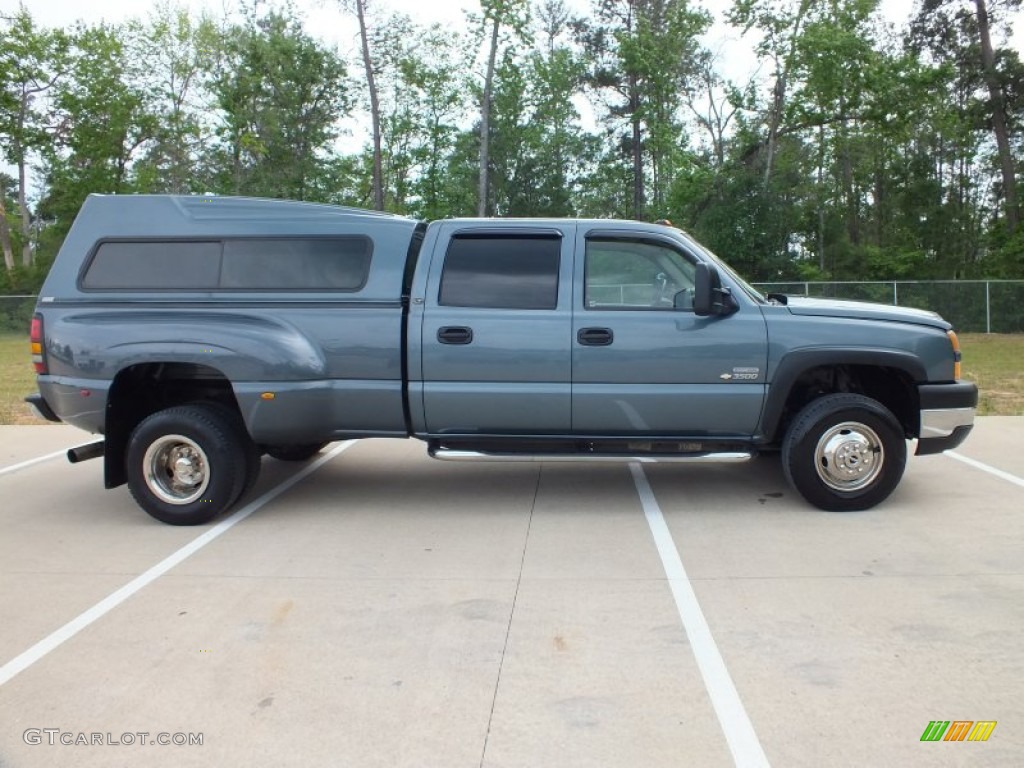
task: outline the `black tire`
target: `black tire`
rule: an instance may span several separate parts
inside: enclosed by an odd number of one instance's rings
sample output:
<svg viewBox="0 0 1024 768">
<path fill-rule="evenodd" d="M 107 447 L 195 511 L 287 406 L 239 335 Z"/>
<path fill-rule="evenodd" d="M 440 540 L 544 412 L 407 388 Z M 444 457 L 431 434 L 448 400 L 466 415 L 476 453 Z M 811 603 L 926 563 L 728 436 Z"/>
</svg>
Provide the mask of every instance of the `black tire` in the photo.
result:
<svg viewBox="0 0 1024 768">
<path fill-rule="evenodd" d="M 267 446 L 265 452 L 273 458 L 284 461 L 305 461 L 312 457 L 321 451 L 328 443 L 323 442 L 319 443 L 277 445 Z"/>
<path fill-rule="evenodd" d="M 810 403 L 798 413 L 785 437 L 782 449 L 782 465 L 788 481 L 808 502 L 825 511 L 855 511 L 869 509 L 887 498 L 899 483 L 905 468 L 907 449 L 903 429 L 892 413 L 879 402 L 865 396 L 845 393 L 824 396 Z"/>
<path fill-rule="evenodd" d="M 217 405 L 184 405 L 166 409 L 151 415 L 138 424 L 130 437 L 126 458 L 126 470 L 129 488 L 136 502 L 155 519 L 174 525 L 194 525 L 206 523 L 231 507 L 240 495 L 247 479 L 246 436 L 229 414 Z M 181 462 L 180 470 L 172 471 L 171 462 Z"/>
<path fill-rule="evenodd" d="M 244 440 L 245 468 L 245 477 L 242 489 L 238 498 L 241 499 L 245 497 L 253 487 L 257 481 L 261 472 L 262 462 L 262 453 L 246 432 Z"/>
<path fill-rule="evenodd" d="M 236 408 L 220 403 L 211 403 L 210 406 L 219 409 L 225 416 L 231 420 L 242 440 L 245 459 L 245 477 L 242 488 L 236 501 L 245 497 L 256 483 L 260 475 L 262 463 L 262 452 L 250 436 L 241 415 Z"/>
</svg>

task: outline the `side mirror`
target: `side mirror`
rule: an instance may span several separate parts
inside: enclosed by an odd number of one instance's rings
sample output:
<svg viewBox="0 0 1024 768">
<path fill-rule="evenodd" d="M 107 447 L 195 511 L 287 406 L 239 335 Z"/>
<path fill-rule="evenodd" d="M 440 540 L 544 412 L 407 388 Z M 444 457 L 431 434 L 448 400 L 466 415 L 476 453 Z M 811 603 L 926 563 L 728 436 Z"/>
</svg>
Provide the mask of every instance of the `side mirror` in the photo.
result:
<svg viewBox="0 0 1024 768">
<path fill-rule="evenodd" d="M 695 315 L 699 316 L 722 315 L 731 313 L 736 307 L 728 288 L 723 288 L 718 270 L 714 265 L 699 261 L 696 265 L 693 307 Z"/>
</svg>

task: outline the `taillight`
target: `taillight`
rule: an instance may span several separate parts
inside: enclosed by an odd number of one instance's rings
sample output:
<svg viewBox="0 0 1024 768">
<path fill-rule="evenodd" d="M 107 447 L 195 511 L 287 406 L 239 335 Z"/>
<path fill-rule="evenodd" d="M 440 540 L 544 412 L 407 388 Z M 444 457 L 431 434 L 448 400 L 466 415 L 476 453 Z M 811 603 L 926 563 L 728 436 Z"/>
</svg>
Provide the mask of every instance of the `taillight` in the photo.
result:
<svg viewBox="0 0 1024 768">
<path fill-rule="evenodd" d="M 952 346 L 954 357 L 954 380 L 961 380 L 961 363 L 962 357 L 961 350 L 958 338 L 955 332 L 951 330 L 947 332 L 947 334 Z"/>
<path fill-rule="evenodd" d="M 30 338 L 32 361 L 37 374 L 47 374 L 47 369 L 44 352 L 44 343 L 43 320 L 41 315 L 37 314 L 32 317 L 30 328 Z"/>
</svg>

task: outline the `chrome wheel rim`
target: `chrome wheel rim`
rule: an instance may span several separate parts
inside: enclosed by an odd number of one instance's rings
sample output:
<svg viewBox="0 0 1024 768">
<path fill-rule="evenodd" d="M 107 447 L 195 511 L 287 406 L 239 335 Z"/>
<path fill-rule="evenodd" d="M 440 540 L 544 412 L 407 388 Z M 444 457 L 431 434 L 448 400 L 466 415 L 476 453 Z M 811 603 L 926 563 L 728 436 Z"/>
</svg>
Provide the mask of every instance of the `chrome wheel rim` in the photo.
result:
<svg viewBox="0 0 1024 768">
<path fill-rule="evenodd" d="M 174 434 L 161 437 L 150 445 L 143 458 L 143 466 L 146 483 L 150 491 L 164 502 L 175 505 L 188 505 L 202 497 L 209 484 L 209 464 L 207 456 L 198 443 L 185 436 Z"/>
<path fill-rule="evenodd" d="M 877 433 L 866 425 L 856 422 L 843 422 L 833 427 L 823 434 L 817 444 L 814 457 L 816 470 L 823 483 L 834 490 L 846 492 L 860 490 L 875 481 L 882 471 L 885 458 L 883 444 Z"/>
</svg>

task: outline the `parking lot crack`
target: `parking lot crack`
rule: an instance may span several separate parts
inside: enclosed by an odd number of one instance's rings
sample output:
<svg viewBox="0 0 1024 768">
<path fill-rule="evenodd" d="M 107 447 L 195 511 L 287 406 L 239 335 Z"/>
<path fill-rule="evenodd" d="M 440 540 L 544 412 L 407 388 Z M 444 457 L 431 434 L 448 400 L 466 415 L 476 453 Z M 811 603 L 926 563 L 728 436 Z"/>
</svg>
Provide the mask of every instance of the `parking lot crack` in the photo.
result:
<svg viewBox="0 0 1024 768">
<path fill-rule="evenodd" d="M 526 554 L 529 541 L 533 518 L 539 492 L 541 477 L 543 470 L 543 464 L 539 464 L 536 482 L 527 523 L 517 580 L 512 602 L 500 659 L 483 747 L 480 764 L 482 768 L 485 761 L 501 679 L 504 662 L 507 651 L 520 588 L 525 565 Z"/>
</svg>

